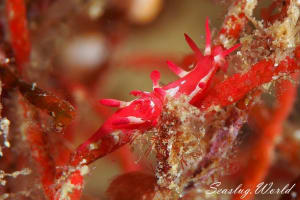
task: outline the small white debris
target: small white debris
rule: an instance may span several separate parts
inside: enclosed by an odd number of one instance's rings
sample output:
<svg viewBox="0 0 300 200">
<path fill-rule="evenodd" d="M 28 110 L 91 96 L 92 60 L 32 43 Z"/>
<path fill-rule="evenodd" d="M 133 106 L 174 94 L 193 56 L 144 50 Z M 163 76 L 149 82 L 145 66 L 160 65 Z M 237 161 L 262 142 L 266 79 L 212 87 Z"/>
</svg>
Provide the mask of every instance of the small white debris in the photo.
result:
<svg viewBox="0 0 300 200">
<path fill-rule="evenodd" d="M 80 170 L 80 174 L 83 176 L 89 173 L 89 169 L 87 165 L 83 165 L 85 166 L 82 166 Z"/>
<path fill-rule="evenodd" d="M 31 90 L 34 91 L 37 85 L 35 82 L 31 84 L 33 85 L 32 86 Z"/>
<path fill-rule="evenodd" d="M 86 158 L 85 160 L 84 158 L 80 163 L 80 165 L 86 164 L 87 162 Z"/>
<path fill-rule="evenodd" d="M 117 144 L 119 141 L 120 140 L 119 131 L 116 131 L 111 134 L 112 135 L 115 142 Z"/>
<path fill-rule="evenodd" d="M 71 183 L 70 179 L 67 183 L 63 184 L 62 189 L 61 187 L 61 192 L 59 198 L 59 200 L 70 200 L 70 197 L 68 195 L 73 192 L 74 189 L 77 189 L 77 186 Z"/>
<path fill-rule="evenodd" d="M 8 149 L 10 147 L 10 143 L 7 141 L 5 141 L 4 144 Z"/>
<path fill-rule="evenodd" d="M 71 200 L 69 195 L 75 190 L 79 190 L 82 189 L 82 185 L 77 183 L 72 183 L 70 179 L 69 179 L 71 174 L 74 172 L 79 171 L 81 176 L 83 176 L 89 173 L 89 169 L 87 165 L 82 165 L 84 166 L 79 166 L 75 168 L 70 168 L 68 172 L 61 177 L 61 180 L 65 180 L 65 178 L 68 178 L 69 180 L 64 183 L 63 184 L 58 194 L 59 194 L 59 200 Z M 86 163 L 86 162 L 85 158 L 81 163 Z"/>
<path fill-rule="evenodd" d="M 6 184 L 6 180 L 0 180 L 0 185 L 5 186 Z"/>
<path fill-rule="evenodd" d="M 31 172 L 31 170 L 27 168 L 24 168 L 23 170 L 12 172 L 14 173 L 6 173 L 5 171 L 1 170 L 0 171 L 0 185 L 4 186 L 4 185 L 8 182 L 4 179 L 8 177 L 15 178 L 16 178 L 21 175 L 29 175 Z"/>
<path fill-rule="evenodd" d="M 32 171 L 28 168 L 24 168 L 24 169 L 20 171 L 16 171 L 10 174 L 8 174 L 6 175 L 14 178 L 15 178 L 19 176 L 20 175 L 29 175 L 31 172 Z"/>
<path fill-rule="evenodd" d="M 55 112 L 52 112 L 50 113 L 52 117 L 56 117 L 56 116 Z"/>
<path fill-rule="evenodd" d="M 4 143 L 3 141 L 5 147 L 9 148 L 10 146 L 10 144 L 8 140 L 9 129 L 10 121 L 6 118 L 2 118 L 0 121 L 0 136 L 3 135 L 4 141 Z M 0 157 L 4 156 L 3 155 L 2 148 L 0 145 Z"/>
</svg>

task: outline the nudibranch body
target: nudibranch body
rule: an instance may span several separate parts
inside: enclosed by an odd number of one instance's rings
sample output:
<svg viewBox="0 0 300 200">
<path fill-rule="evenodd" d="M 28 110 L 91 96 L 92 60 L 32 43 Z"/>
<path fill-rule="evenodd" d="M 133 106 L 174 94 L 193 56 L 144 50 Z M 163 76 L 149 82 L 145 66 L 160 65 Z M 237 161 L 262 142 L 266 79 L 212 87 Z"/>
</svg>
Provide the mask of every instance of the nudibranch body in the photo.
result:
<svg viewBox="0 0 300 200">
<path fill-rule="evenodd" d="M 72 159 L 74 165 L 79 164 L 83 158 L 88 163 L 113 151 L 130 141 L 134 133 L 138 132 L 142 133 L 156 126 L 160 118 L 164 106 L 168 98 L 177 98 L 181 95 L 187 95 L 190 104 L 196 101 L 202 96 L 209 85 L 212 78 L 219 68 L 226 70 L 227 66 L 225 57 L 241 45 L 236 45 L 229 49 L 224 49 L 220 46 L 211 47 L 211 37 L 208 19 L 206 21 L 206 45 L 203 55 L 193 40 L 189 36 L 185 34 L 185 39 L 195 54 L 196 62 L 193 69 L 188 72 L 182 69 L 170 61 L 167 61 L 168 67 L 181 78 L 165 86 L 161 87 L 159 85 L 160 73 L 156 70 L 151 73 L 151 77 L 153 84 L 153 92 L 133 91 L 130 93 L 138 98 L 129 102 L 125 102 L 113 99 L 104 99 L 100 101 L 103 105 L 120 108 L 119 110 L 110 117 L 100 128 L 94 135 L 78 148 Z"/>
</svg>

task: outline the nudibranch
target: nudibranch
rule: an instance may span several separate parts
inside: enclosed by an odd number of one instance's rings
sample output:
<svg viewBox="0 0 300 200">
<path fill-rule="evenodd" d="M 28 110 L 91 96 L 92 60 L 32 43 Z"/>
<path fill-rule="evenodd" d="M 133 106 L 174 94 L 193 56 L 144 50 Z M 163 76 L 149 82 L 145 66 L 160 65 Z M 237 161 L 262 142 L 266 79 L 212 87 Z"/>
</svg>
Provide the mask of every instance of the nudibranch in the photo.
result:
<svg viewBox="0 0 300 200">
<path fill-rule="evenodd" d="M 87 141 L 78 147 L 72 158 L 72 165 L 77 165 L 83 162 L 87 164 L 113 151 L 132 140 L 133 134 L 137 132 L 143 133 L 157 125 L 161 115 L 164 106 L 167 98 L 177 98 L 182 95 L 186 95 L 191 105 L 203 96 L 210 83 L 214 75 L 218 69 L 227 70 L 226 56 L 241 46 L 238 44 L 229 49 L 225 49 L 221 46 L 211 46 L 211 36 L 208 18 L 206 21 L 206 43 L 203 55 L 196 43 L 185 33 L 185 39 L 195 55 L 196 59 L 194 67 L 191 71 L 186 71 L 169 61 L 167 63 L 169 67 L 175 74 L 179 76 L 179 79 L 162 87 L 159 85 L 160 73 L 156 70 L 151 73 L 151 77 L 153 84 L 153 92 L 133 91 L 130 93 L 138 98 L 128 102 L 111 99 L 103 99 L 99 101 L 104 105 L 119 108 L 99 129 L 95 134 L 90 137 Z"/>
</svg>

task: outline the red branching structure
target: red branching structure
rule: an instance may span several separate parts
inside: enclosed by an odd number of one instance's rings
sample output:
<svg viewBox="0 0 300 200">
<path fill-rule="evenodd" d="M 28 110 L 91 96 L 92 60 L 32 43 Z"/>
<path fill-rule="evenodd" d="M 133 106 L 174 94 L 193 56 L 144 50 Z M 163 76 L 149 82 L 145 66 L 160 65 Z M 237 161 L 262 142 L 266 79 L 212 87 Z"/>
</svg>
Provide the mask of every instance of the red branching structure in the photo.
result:
<svg viewBox="0 0 300 200">
<path fill-rule="evenodd" d="M 295 98 L 296 94 L 296 90 L 295 86 L 288 81 L 282 81 L 277 88 L 278 98 L 278 105 L 272 113 L 272 117 L 264 124 L 260 124 L 261 129 L 262 131 L 259 139 L 254 147 L 252 154 L 252 158 L 250 159 L 249 163 L 256 163 L 254 164 L 249 164 L 249 167 L 246 172 L 247 176 L 250 175 L 251 179 L 245 177 L 244 188 L 248 188 L 252 190 L 252 195 L 248 195 L 245 199 L 251 199 L 255 193 L 256 185 L 263 181 L 266 176 L 271 163 L 272 154 L 274 150 L 275 146 L 275 140 L 282 132 L 283 127 L 283 123 L 286 119 L 292 108 Z M 236 195 L 235 199 L 240 199 L 242 195 L 238 194 L 240 195 Z"/>
<path fill-rule="evenodd" d="M 55 178 L 55 167 L 54 163 L 49 154 L 45 140 L 46 140 L 41 128 L 38 124 L 31 124 L 26 127 L 25 128 L 24 132 L 26 133 L 26 137 L 29 144 L 30 144 L 30 148 L 33 153 L 35 161 L 38 163 L 41 176 L 41 182 L 43 186 L 45 193 L 48 197 L 49 199 L 53 199 L 53 192 L 51 189 L 51 187 Z M 19 104 L 23 105 L 24 111 L 24 118 L 26 119 L 30 119 L 30 114 L 31 114 L 28 107 L 24 101 Z"/>
<path fill-rule="evenodd" d="M 253 11 L 253 10 L 248 8 L 249 4 L 251 7 L 251 4 L 244 0 L 238 0 L 233 3 L 232 7 L 225 18 L 224 22 L 218 36 L 222 44 L 226 47 L 230 46 L 232 44 L 228 44 L 228 40 L 232 43 L 234 43 L 239 39 L 240 35 L 248 21 L 247 15 L 251 15 Z"/>
<path fill-rule="evenodd" d="M 14 70 L 14 66 L 25 72 L 30 64 L 31 43 L 30 44 L 25 1 L 6 0 L 6 15 L 10 37 L 11 49 L 14 53 L 12 57 L 3 52 L 10 62 L 1 63 L 0 75 L 3 88 L 10 94 L 16 95 L 18 100 L 14 105 L 18 108 L 21 131 L 29 148 L 39 176 L 44 198 L 54 200 L 79 200 L 82 196 L 84 177 L 89 171 L 88 165 L 127 144 L 143 147 L 143 141 L 148 144 L 146 156 L 152 153 L 156 159 L 154 165 L 155 175 L 137 172 L 123 175 L 113 181 L 108 191 L 109 198 L 116 199 L 121 193 L 123 199 L 139 199 L 143 196 L 148 199 L 187 199 L 204 195 L 197 193 L 197 189 L 205 188 L 210 179 L 221 174 L 241 128 L 246 122 L 247 117 L 254 118 L 262 115 L 252 109 L 258 104 L 263 89 L 271 83 L 276 83 L 278 105 L 273 108 L 271 118 L 262 120 L 267 124 L 256 123 L 261 133 L 255 142 L 244 181 L 244 187 L 252 189 L 252 196 L 256 185 L 266 177 L 271 164 L 271 158 L 275 148 L 275 141 L 282 132 L 283 124 L 291 110 L 296 96 L 296 86 L 290 82 L 299 70 L 299 53 L 296 47 L 298 44 L 296 40 L 299 11 L 297 3 L 291 0 L 283 1 L 276 1 L 267 9 L 262 10 L 263 24 L 256 21 L 252 14 L 257 2 L 240 0 L 235 1 L 231 6 L 216 40 L 212 42 L 208 18 L 206 22 L 206 40 L 204 54 L 189 36 L 185 34 L 185 38 L 194 54 L 185 58 L 183 63 L 187 62 L 192 64 L 190 71 L 186 71 L 170 61 L 166 61 L 169 67 L 180 79 L 163 86 L 159 85 L 160 73 L 155 70 L 150 75 L 153 85 L 153 92 L 147 92 L 135 90 L 130 93 L 137 98 L 128 102 L 111 99 L 99 100 L 104 105 L 119 109 L 108 118 L 96 132 L 73 151 L 63 141 L 72 139 L 74 127 L 69 129 L 71 137 L 48 136 L 48 132 L 66 132 L 75 116 L 75 108 L 67 101 L 28 82 Z M 66 84 L 65 89 L 70 94 L 81 98 L 101 117 L 106 118 L 108 112 L 95 104 L 91 90 L 75 81 L 65 80 L 58 76 L 59 81 Z M 126 146 L 120 154 L 123 167 L 127 170 L 140 170 L 140 166 L 129 165 L 133 158 Z M 108 41 L 115 45 L 118 37 L 110 24 L 101 23 Z M 123 15 L 123 6 L 117 6 L 115 14 L 117 21 L 114 28 L 124 28 L 119 17 Z M 234 62 L 240 64 L 242 69 L 234 69 L 234 75 L 227 74 L 227 68 L 232 68 Z M 54 129 L 45 129 L 45 122 L 51 116 Z M 255 28 L 251 33 L 245 33 L 246 25 L 251 22 Z M 274 6 L 280 6 L 280 12 L 274 15 L 272 13 Z M 73 102 L 76 108 L 81 100 L 74 98 Z M 156 59 L 152 58 L 145 61 L 161 62 L 161 58 Z M 124 191 L 130 189 L 134 191 L 127 197 Z M 243 198 L 240 193 L 232 198 L 237 199 Z M 138 185 L 145 181 L 147 188 Z M 59 146 L 56 150 L 49 147 L 53 145 Z M 111 15 L 103 15 L 111 20 Z M 131 178 L 133 185 L 129 187 Z M 252 199 L 249 194 L 246 199 Z"/>
<path fill-rule="evenodd" d="M 28 62 L 30 58 L 30 52 L 31 46 L 29 36 L 28 26 L 26 18 L 26 10 L 25 1 L 21 0 L 13 0 L 9 1 L 6 1 L 6 6 L 7 16 L 9 27 L 12 46 L 15 54 L 15 58 L 18 65 L 19 70 L 21 70 L 25 67 Z"/>
<path fill-rule="evenodd" d="M 223 82 L 215 86 L 210 92 L 205 99 L 201 102 L 204 107 L 207 108 L 212 105 L 218 105 L 225 106 L 231 104 L 242 99 L 247 94 L 252 90 L 262 84 L 267 83 L 271 81 L 273 77 L 281 73 L 291 72 L 295 72 L 298 68 L 296 62 L 288 58 L 287 60 L 279 64 L 278 68 L 275 69 L 273 68 L 274 64 L 272 61 L 262 61 L 256 64 L 252 67 L 250 71 L 242 75 L 236 74 Z M 244 80 L 248 80 L 247 82 L 243 83 L 240 82 Z M 230 99 L 227 97 L 231 97 Z"/>
</svg>

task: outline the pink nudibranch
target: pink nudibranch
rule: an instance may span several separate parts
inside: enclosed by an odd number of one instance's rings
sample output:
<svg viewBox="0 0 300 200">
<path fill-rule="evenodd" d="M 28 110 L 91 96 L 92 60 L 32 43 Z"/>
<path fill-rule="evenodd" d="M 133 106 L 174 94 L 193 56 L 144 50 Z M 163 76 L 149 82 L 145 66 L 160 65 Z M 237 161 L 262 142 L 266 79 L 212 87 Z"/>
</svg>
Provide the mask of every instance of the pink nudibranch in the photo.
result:
<svg viewBox="0 0 300 200">
<path fill-rule="evenodd" d="M 96 133 L 85 142 L 77 148 L 76 152 L 72 157 L 72 165 L 77 165 L 83 162 L 87 164 L 115 150 L 121 146 L 131 141 L 132 136 L 134 132 L 139 131 L 142 133 L 151 128 L 157 125 L 164 105 L 167 98 L 176 98 L 182 95 L 188 96 L 190 104 L 198 100 L 208 86 L 213 76 L 219 68 L 226 70 L 227 66 L 225 57 L 238 48 L 241 44 L 238 44 L 229 49 L 224 49 L 220 46 L 211 47 L 211 37 L 208 18 L 206 21 L 206 43 L 203 55 L 196 44 L 189 36 L 185 34 L 185 38 L 188 44 L 195 54 L 197 61 L 193 69 L 188 72 L 175 65 L 174 63 L 167 61 L 168 67 L 181 78 L 165 86 L 161 87 L 159 85 L 160 73 L 156 70 L 151 73 L 151 77 L 153 84 L 153 92 L 132 91 L 131 94 L 138 97 L 137 99 L 127 102 L 111 99 L 104 99 L 100 101 L 103 105 L 115 107 L 120 109 L 110 117 L 100 128 Z"/>
</svg>

